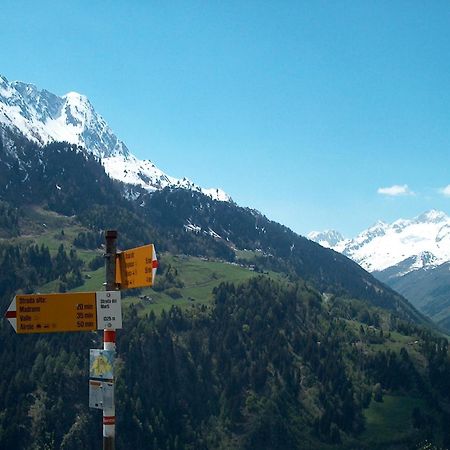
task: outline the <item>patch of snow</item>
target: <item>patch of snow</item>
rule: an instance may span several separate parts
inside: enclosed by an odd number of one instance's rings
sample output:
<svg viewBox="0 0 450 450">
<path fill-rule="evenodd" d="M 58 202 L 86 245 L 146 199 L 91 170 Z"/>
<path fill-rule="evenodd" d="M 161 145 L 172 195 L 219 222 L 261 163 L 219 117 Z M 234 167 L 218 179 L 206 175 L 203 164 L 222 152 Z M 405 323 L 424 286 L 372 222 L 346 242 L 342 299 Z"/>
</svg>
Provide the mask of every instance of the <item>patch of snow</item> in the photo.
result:
<svg viewBox="0 0 450 450">
<path fill-rule="evenodd" d="M 225 192 L 221 189 L 217 188 L 211 188 L 207 189 L 201 189 L 202 193 L 210 197 L 214 200 L 220 201 L 227 202 L 231 201 L 231 197 Z"/>
<path fill-rule="evenodd" d="M 189 221 L 184 226 L 185 230 L 188 231 L 194 232 L 196 233 L 200 233 L 201 231 L 201 227 L 197 225 L 193 224 Z"/>
<path fill-rule="evenodd" d="M 215 231 L 210 228 L 208 228 L 208 230 L 207 234 L 208 234 L 213 237 L 218 239 L 222 239 L 220 235 L 215 232 Z"/>
</svg>

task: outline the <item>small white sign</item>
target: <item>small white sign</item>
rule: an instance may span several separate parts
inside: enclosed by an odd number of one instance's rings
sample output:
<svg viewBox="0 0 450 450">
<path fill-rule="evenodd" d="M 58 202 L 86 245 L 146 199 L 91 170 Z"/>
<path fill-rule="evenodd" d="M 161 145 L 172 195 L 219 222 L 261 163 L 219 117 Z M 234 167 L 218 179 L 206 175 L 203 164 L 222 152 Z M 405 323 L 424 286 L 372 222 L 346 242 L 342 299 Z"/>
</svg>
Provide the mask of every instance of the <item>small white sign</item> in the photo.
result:
<svg viewBox="0 0 450 450">
<path fill-rule="evenodd" d="M 122 328 L 122 319 L 121 296 L 120 291 L 100 291 L 96 293 L 97 319 L 97 329 L 109 329 L 113 330 Z"/>
<path fill-rule="evenodd" d="M 89 380 L 89 408 L 103 409 L 103 397 L 102 382 L 100 381 L 93 380 Z"/>
<path fill-rule="evenodd" d="M 111 409 L 114 404 L 114 384 L 111 382 L 100 381 L 94 380 L 89 380 L 89 407 L 97 409 Z"/>
</svg>

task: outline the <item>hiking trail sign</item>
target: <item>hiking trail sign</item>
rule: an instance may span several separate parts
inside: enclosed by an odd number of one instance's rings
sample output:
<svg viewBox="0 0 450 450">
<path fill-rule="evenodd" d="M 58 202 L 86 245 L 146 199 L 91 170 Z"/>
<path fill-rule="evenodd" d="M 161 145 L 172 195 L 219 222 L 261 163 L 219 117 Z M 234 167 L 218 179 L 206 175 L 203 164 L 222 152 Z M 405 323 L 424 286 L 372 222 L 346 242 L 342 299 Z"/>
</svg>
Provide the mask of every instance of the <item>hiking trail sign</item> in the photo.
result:
<svg viewBox="0 0 450 450">
<path fill-rule="evenodd" d="M 89 407 L 103 410 L 103 450 L 115 450 L 115 412 L 114 389 L 114 364 L 116 329 L 122 328 L 121 289 L 153 286 L 158 264 L 154 244 L 146 245 L 117 253 L 117 230 L 106 230 L 105 234 L 106 246 L 106 291 L 92 292 L 36 294 L 15 295 L 5 314 L 17 334 L 26 334 L 75 331 L 91 331 L 103 329 L 103 349 L 90 349 Z"/>
<path fill-rule="evenodd" d="M 121 300 L 120 291 L 102 291 L 98 292 L 63 293 L 16 295 L 13 299 L 5 315 L 17 334 L 26 334 L 75 331 L 91 331 L 99 329 L 117 329 L 122 328 Z"/>
<path fill-rule="evenodd" d="M 149 287 L 153 285 L 158 263 L 155 248 L 153 244 L 151 244 L 116 253 L 116 283 L 120 285 L 120 289 L 136 288 L 141 287 Z"/>
</svg>

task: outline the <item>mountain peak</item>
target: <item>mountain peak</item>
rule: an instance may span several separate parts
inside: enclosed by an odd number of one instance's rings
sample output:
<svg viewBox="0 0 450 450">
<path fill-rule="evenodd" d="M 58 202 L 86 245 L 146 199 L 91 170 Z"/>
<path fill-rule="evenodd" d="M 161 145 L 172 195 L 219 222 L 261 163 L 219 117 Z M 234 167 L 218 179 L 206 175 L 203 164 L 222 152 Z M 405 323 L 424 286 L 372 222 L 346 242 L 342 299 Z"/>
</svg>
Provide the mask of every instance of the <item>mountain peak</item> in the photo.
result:
<svg viewBox="0 0 450 450">
<path fill-rule="evenodd" d="M 370 272 L 375 271 L 379 272 L 401 264 L 403 273 L 407 273 L 420 267 L 435 266 L 450 260 L 450 217 L 445 213 L 436 209 L 432 209 L 412 219 L 398 219 L 390 224 L 383 221 L 379 221 L 353 238 L 339 242 L 333 245 L 326 245 L 323 233 L 314 232 L 307 236 L 324 246 L 328 246 L 352 259 Z M 407 261 L 409 266 L 404 266 Z"/>
<path fill-rule="evenodd" d="M 369 226 L 369 230 L 384 230 L 388 225 L 385 221 L 381 220 L 377 220 L 370 228 Z"/>
<path fill-rule="evenodd" d="M 86 110 L 92 110 L 92 112 L 95 112 L 87 96 L 74 91 L 71 91 L 66 94 L 61 98 L 64 99 L 66 103 L 75 107 L 80 108 L 80 107 Z"/>
<path fill-rule="evenodd" d="M 0 75 L 0 126 L 6 126 L 23 135 L 30 140 L 42 146 L 52 142 L 67 142 L 84 148 L 86 152 L 92 154 L 101 160 L 109 176 L 125 183 L 137 185 L 146 190 L 151 191 L 169 186 L 199 191 L 216 200 L 229 201 L 230 197 L 220 189 L 204 189 L 185 178 L 181 180 L 169 176 L 148 161 L 142 161 L 132 155 L 125 144 L 115 135 L 101 115 L 97 113 L 86 95 L 73 91 L 69 92 L 61 97 L 39 88 L 34 85 L 18 81 L 10 82 L 4 76 Z"/>
<path fill-rule="evenodd" d="M 336 246 L 344 240 L 344 238 L 341 233 L 335 230 L 325 230 L 321 232 L 317 231 L 310 232 L 307 236 L 309 239 L 318 243 L 324 247 L 331 248 Z"/>
<path fill-rule="evenodd" d="M 63 96 L 63 98 L 78 99 L 82 100 L 86 102 L 87 100 L 87 96 L 83 94 L 81 94 L 75 91 L 70 91 Z"/>
<path fill-rule="evenodd" d="M 430 209 L 432 210 L 427 211 L 420 215 L 415 218 L 416 222 L 434 223 L 438 223 L 449 220 L 449 218 L 445 212 L 438 210 L 434 209 Z"/>
</svg>

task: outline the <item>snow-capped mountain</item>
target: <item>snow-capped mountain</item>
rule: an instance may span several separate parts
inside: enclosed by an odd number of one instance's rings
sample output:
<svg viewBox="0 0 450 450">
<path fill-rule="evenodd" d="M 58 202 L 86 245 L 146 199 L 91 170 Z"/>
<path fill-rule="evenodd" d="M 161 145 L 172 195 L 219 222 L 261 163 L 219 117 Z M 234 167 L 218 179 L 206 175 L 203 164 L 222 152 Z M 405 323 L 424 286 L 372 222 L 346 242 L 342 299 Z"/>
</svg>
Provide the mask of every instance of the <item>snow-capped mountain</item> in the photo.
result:
<svg viewBox="0 0 450 450">
<path fill-rule="evenodd" d="M 442 211 L 432 210 L 411 219 L 400 219 L 390 224 L 380 221 L 351 239 L 345 239 L 339 233 L 332 231 L 309 233 L 308 237 L 322 245 L 344 254 L 355 261 L 381 281 L 387 284 L 408 299 L 420 310 L 445 329 L 450 332 L 450 300 L 448 294 L 450 287 L 450 217 Z"/>
<path fill-rule="evenodd" d="M 344 240 L 342 234 L 337 231 L 333 230 L 326 230 L 322 232 L 313 231 L 307 235 L 309 239 L 318 243 L 324 247 L 332 248 Z"/>
<path fill-rule="evenodd" d="M 308 238 L 347 256 L 355 261 L 370 272 L 380 272 L 398 265 L 398 276 L 417 269 L 435 267 L 450 260 L 450 217 L 441 211 L 431 210 L 412 219 L 400 219 L 390 224 L 380 221 L 351 239 L 345 239 L 338 232 L 330 231 L 323 233 L 313 232 L 309 234 Z"/>
<path fill-rule="evenodd" d="M 22 134 L 28 139 L 37 143 L 42 146 L 55 141 L 63 141 L 80 146 L 100 159 L 109 176 L 125 183 L 140 186 L 149 192 L 169 186 L 174 187 L 180 187 L 201 192 L 216 200 L 229 201 L 230 197 L 223 191 L 219 189 L 205 189 L 200 187 L 186 178 L 178 179 L 168 175 L 158 168 L 150 160 L 140 160 L 133 155 L 122 141 L 115 135 L 106 122 L 94 109 L 86 96 L 73 92 L 67 94 L 61 97 L 44 90 L 40 90 L 36 86 L 16 81 L 11 83 L 4 77 L 0 75 L 0 125 L 10 128 Z"/>
</svg>

